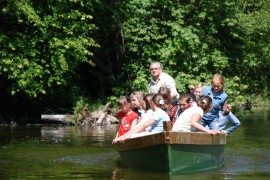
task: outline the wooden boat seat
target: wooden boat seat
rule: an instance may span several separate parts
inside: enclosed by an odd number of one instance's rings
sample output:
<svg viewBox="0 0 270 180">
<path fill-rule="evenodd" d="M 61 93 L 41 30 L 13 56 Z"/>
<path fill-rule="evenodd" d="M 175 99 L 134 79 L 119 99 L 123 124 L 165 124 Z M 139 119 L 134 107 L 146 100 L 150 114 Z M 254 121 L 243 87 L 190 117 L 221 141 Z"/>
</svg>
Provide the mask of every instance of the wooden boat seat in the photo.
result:
<svg viewBox="0 0 270 180">
<path fill-rule="evenodd" d="M 167 121 L 163 122 L 163 130 L 166 131 L 171 131 L 172 129 L 172 122 L 170 121 Z"/>
</svg>

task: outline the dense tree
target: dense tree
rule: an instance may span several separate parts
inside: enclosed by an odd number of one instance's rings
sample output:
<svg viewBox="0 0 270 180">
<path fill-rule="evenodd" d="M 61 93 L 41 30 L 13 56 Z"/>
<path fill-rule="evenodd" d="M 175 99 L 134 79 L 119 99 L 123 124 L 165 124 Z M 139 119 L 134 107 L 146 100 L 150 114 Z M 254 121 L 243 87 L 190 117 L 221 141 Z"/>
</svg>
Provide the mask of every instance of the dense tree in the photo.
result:
<svg viewBox="0 0 270 180">
<path fill-rule="evenodd" d="M 159 61 L 164 65 L 164 70 L 170 74 L 176 79 L 177 87 L 180 92 L 186 91 L 189 84 L 195 84 L 201 82 L 209 83 L 213 74 L 219 72 L 225 75 L 226 79 L 225 87 L 232 101 L 242 103 L 248 100 L 253 95 L 269 95 L 270 43 L 270 0 L 243 0 L 239 1 L 233 0 L 222 1 L 178 0 L 174 1 L 162 0 L 128 0 L 124 1 L 114 0 L 54 0 L 42 1 L 24 0 L 5 0 L 0 2 L 1 11 L 0 40 L 0 85 L 1 97 L 14 105 L 18 100 L 45 106 L 53 102 L 55 107 L 66 103 L 70 107 L 80 96 L 95 99 L 104 99 L 108 96 L 112 100 L 123 94 L 129 94 L 135 90 L 147 91 L 147 84 L 150 77 L 149 64 L 153 61 Z"/>
<path fill-rule="evenodd" d="M 83 62 L 87 62 L 88 64 L 93 66 L 94 64 L 91 60 L 93 54 L 91 50 L 92 47 L 98 47 L 97 43 L 93 40 L 92 35 L 95 26 L 92 22 L 93 15 L 87 13 L 92 6 L 90 2 L 86 1 L 67 0 L 38 1 L 26 0 L 24 1 L 16 0 L 10 1 L 1 1 L 1 20 L 0 35 L 1 51 L 0 74 L 11 82 L 9 87 L 7 87 L 12 94 L 22 91 L 28 95 L 36 97 L 40 94 L 45 94 L 49 91 L 53 90 L 55 86 L 64 86 L 68 84 L 74 74 L 75 69 Z"/>
<path fill-rule="evenodd" d="M 162 1 L 140 0 L 130 0 L 121 4 L 121 10 L 122 26 L 125 37 L 126 60 L 129 68 L 123 69 L 134 81 L 127 81 L 127 86 L 132 82 L 131 89 L 141 87 L 147 80 L 149 62 L 156 60 L 162 62 L 166 71 L 176 78 L 178 88 L 180 92 L 186 91 L 187 85 L 202 82 L 209 83 L 211 78 L 214 73 L 219 72 L 225 75 L 227 81 L 226 86 L 226 91 L 231 95 L 232 99 L 243 102 L 246 94 L 263 92 L 258 89 L 258 85 L 263 85 L 263 89 L 268 87 L 267 75 L 260 73 L 263 70 L 269 69 L 269 45 L 268 41 L 269 27 L 268 23 L 264 21 L 269 21 L 269 12 L 266 10 L 269 4 L 268 1 L 258 3 L 249 1 L 239 2 L 234 0 L 224 1 L 198 1 L 194 0 L 186 1 Z M 258 72 L 254 79 L 254 70 Z M 265 18 L 259 20 L 260 16 L 265 16 Z"/>
<path fill-rule="evenodd" d="M 245 93 L 250 94 L 265 94 L 270 95 L 269 87 L 270 81 L 269 82 L 270 55 L 270 10 L 270 4 L 269 0 L 256 1 L 252 0 L 242 2 L 242 11 L 239 15 L 239 26 L 244 29 L 245 35 L 242 40 L 246 42 L 245 43 L 241 50 L 243 51 L 244 57 L 242 64 L 242 69 L 238 70 L 241 74 L 243 79 L 249 87 Z"/>
</svg>

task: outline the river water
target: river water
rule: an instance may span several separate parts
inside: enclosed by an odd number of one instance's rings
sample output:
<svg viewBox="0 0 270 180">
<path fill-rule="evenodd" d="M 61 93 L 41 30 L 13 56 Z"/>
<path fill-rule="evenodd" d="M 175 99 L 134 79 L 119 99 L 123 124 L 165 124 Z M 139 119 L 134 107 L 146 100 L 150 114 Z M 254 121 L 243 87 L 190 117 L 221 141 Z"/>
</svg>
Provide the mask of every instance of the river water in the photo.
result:
<svg viewBox="0 0 270 180">
<path fill-rule="evenodd" d="M 15 126 L 0 126 L 0 179 L 98 179 L 123 179 L 121 180 L 154 179 L 202 179 L 270 179 L 270 108 L 255 109 L 249 113 L 241 113 L 238 117 L 242 123 L 240 127 L 227 138 L 227 143 L 225 147 L 225 161 L 224 166 L 218 169 L 210 171 L 195 173 L 174 175 L 170 176 L 166 174 L 149 172 L 137 171 L 122 168 L 117 166 L 119 156 L 111 143 L 118 129 L 118 125 L 111 125 L 100 127 L 79 127 L 43 125 Z"/>
</svg>

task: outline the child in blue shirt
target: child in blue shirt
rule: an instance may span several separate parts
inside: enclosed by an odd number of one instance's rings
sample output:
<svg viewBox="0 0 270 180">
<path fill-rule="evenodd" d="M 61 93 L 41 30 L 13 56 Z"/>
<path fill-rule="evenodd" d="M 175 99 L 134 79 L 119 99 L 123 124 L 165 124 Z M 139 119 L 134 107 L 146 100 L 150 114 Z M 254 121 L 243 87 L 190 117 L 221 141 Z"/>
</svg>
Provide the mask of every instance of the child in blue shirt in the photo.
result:
<svg viewBox="0 0 270 180">
<path fill-rule="evenodd" d="M 218 73 L 214 75 L 211 82 L 211 86 L 204 87 L 204 96 L 208 96 L 212 98 L 213 102 L 211 110 L 206 114 L 204 114 L 201 122 L 203 126 L 207 126 L 210 128 L 208 129 L 218 130 L 219 128 L 218 117 L 219 119 L 219 112 L 224 110 L 223 109 L 224 105 L 226 105 L 228 96 L 227 95 L 223 90 L 224 82 L 224 78 L 220 73 L 219 75 Z"/>
<path fill-rule="evenodd" d="M 229 134 L 238 128 L 240 125 L 241 124 L 237 117 L 231 112 L 231 106 L 228 104 L 226 107 L 225 112 L 226 116 L 221 110 L 219 113 L 219 117 L 218 121 L 219 125 L 219 129 L 223 131 L 224 133 Z M 231 123 L 231 126 L 229 127 L 225 130 L 224 130 L 229 123 Z"/>
</svg>

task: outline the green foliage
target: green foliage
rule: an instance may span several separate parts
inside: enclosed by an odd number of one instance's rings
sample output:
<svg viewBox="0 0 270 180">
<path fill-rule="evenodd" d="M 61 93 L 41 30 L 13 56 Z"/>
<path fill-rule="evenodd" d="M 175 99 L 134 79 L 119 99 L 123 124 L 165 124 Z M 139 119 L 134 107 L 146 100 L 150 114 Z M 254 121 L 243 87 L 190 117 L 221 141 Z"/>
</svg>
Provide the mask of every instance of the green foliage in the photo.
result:
<svg viewBox="0 0 270 180">
<path fill-rule="evenodd" d="M 149 67 L 151 61 L 160 61 L 165 72 L 175 78 L 178 91 L 183 92 L 187 91 L 187 87 L 192 84 L 204 83 L 209 85 L 213 74 L 221 73 L 226 77 L 225 90 L 229 95 L 230 101 L 234 105 L 242 104 L 253 101 L 256 96 L 270 97 L 270 84 L 269 77 L 270 61 L 270 4 L 269 0 L 253 1 L 243 0 L 239 1 L 231 0 L 222 1 L 218 0 L 206 1 L 130 0 L 122 1 L 54 0 L 50 1 L 18 0 L 0 2 L 1 23 L 0 28 L 0 78 L 5 83 L 0 83 L 0 91 L 15 95 L 21 93 L 36 100 L 49 96 L 53 97 L 60 92 L 66 92 L 58 99 L 68 99 L 77 103 L 75 109 L 79 108 L 90 100 L 77 100 L 80 96 L 93 101 L 102 98 L 114 104 L 120 95 L 128 95 L 137 89 L 148 93 L 147 85 L 151 77 Z M 101 100 L 96 104 L 103 104 Z"/>
<path fill-rule="evenodd" d="M 94 111 L 103 107 L 105 102 L 104 101 L 104 100 L 99 99 L 95 100 L 91 100 L 85 97 L 81 97 L 83 96 L 79 97 L 77 100 L 73 101 L 75 102 L 74 106 L 74 110 L 73 111 L 74 115 L 78 115 L 84 108 L 88 108 L 90 111 Z"/>
<path fill-rule="evenodd" d="M 270 46 L 269 48 L 270 38 L 269 34 L 270 32 L 270 15 L 269 11 L 270 5 L 269 1 L 265 0 L 261 1 L 246 1 L 243 4 L 243 12 L 239 16 L 239 20 L 241 28 L 245 29 L 245 34 L 244 39 L 246 43 L 242 50 L 244 56 L 242 64 L 241 75 L 248 84 L 249 88 L 247 92 L 250 94 L 260 94 L 265 91 L 269 98 L 269 83 L 269 79 L 268 75 L 266 75 L 269 70 L 270 62 Z"/>
<path fill-rule="evenodd" d="M 90 49 L 99 45 L 91 38 L 95 26 L 92 22 L 92 15 L 90 15 L 85 7 L 91 8 L 91 3 L 82 1 L 64 0 L 38 2 L 30 0 L 23 1 L 13 0 L 2 4 L 1 9 L 2 11 L 1 16 L 0 41 L 1 50 L 0 55 L 0 74 L 8 79 L 12 82 L 8 90 L 13 94 L 23 91 L 29 96 L 36 97 L 40 94 L 45 94 L 52 91 L 54 86 L 64 86 L 68 85 L 71 78 L 79 64 L 83 62 L 88 62 L 90 66 L 95 66 L 91 58 L 93 54 Z"/>
<path fill-rule="evenodd" d="M 109 103 L 110 101 L 112 105 L 112 107 L 118 108 L 117 101 L 119 97 L 115 96 L 109 96 L 108 99 Z"/>
<path fill-rule="evenodd" d="M 81 113 L 84 108 L 88 108 L 89 110 L 89 103 L 88 105 L 89 100 L 88 99 L 84 97 L 80 97 L 75 103 L 73 113 L 76 118 L 77 116 L 77 115 Z"/>
<path fill-rule="evenodd" d="M 226 77 L 226 90 L 232 99 L 236 104 L 243 103 L 249 99 L 247 95 L 260 93 L 265 88 L 269 89 L 269 83 L 264 73 L 258 73 L 269 69 L 269 6 L 269 1 L 258 2 L 256 1 L 247 1 L 237 2 L 232 0 L 226 1 L 159 1 L 129 0 L 120 4 L 120 11 L 119 17 L 125 37 L 126 63 L 122 71 L 123 76 L 129 83 L 124 84 L 122 93 L 127 93 L 136 88 L 144 89 L 145 85 L 150 77 L 150 73 L 148 68 L 151 61 L 160 61 L 164 67 L 164 70 L 175 78 L 179 92 L 185 92 L 190 84 L 196 85 L 201 82 L 209 84 L 213 74 L 217 73 L 221 73 Z M 257 71 L 255 78 L 253 73 Z M 124 75 L 130 75 L 126 79 Z M 134 72 L 140 72 L 135 75 Z"/>
<path fill-rule="evenodd" d="M 234 106 L 234 105 L 239 106 L 244 104 L 248 101 L 250 101 L 250 96 L 246 96 L 243 92 L 245 92 L 248 90 L 249 86 L 245 84 L 241 83 L 241 78 L 237 76 L 232 77 L 226 78 L 225 79 L 225 84 L 224 91 L 228 94 L 229 98 L 228 100 L 230 104 Z"/>
</svg>

